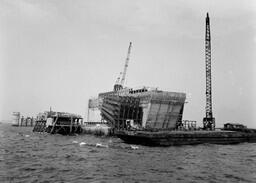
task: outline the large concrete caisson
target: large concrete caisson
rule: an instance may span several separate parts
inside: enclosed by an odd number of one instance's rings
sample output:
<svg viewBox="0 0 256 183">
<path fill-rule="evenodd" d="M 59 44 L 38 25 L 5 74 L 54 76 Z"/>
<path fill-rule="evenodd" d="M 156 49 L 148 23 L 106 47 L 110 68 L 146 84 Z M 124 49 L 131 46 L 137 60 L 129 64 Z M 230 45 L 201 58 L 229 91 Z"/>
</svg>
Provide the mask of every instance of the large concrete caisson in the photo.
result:
<svg viewBox="0 0 256 183">
<path fill-rule="evenodd" d="M 150 91 L 152 92 L 147 92 L 140 96 L 141 98 L 141 106 L 143 106 L 143 113 L 142 126 L 146 128 L 163 129 L 169 129 L 169 128 L 173 129 L 177 127 L 182 121 L 183 110 L 186 96 L 184 93 L 167 92 L 161 91 Z"/>
<path fill-rule="evenodd" d="M 135 122 L 138 127 L 145 129 L 175 129 L 181 123 L 186 95 L 185 93 L 169 92 L 165 91 L 161 91 L 154 89 L 144 87 L 136 90 L 131 89 L 127 89 L 119 90 L 118 92 L 104 93 L 99 94 L 99 100 L 101 100 L 99 108 L 100 108 L 103 119 L 110 123 L 117 128 L 124 128 L 125 121 L 131 121 Z M 139 103 L 133 102 L 135 101 L 139 101 Z M 133 115 L 131 114 L 136 114 L 139 116 Z M 128 116 L 127 113 L 131 113 Z"/>
</svg>

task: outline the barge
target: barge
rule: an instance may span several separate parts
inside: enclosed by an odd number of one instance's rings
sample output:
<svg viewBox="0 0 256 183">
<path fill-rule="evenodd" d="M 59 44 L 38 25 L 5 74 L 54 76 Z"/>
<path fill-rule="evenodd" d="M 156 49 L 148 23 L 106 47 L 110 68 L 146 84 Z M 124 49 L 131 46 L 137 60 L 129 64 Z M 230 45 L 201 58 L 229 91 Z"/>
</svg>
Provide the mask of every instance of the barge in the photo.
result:
<svg viewBox="0 0 256 183">
<path fill-rule="evenodd" d="M 186 96 L 184 93 L 171 92 L 156 90 L 141 90 L 137 91 L 131 90 L 124 92 L 126 90 L 120 90 L 116 93 L 100 95 L 102 97 L 102 101 L 100 107 L 102 117 L 114 130 L 114 134 L 125 142 L 132 144 L 139 144 L 151 146 L 163 146 L 184 145 L 205 144 L 203 143 L 214 144 L 235 144 L 245 142 L 256 142 L 256 130 L 252 129 L 248 129 L 242 125 L 229 123 L 225 124 L 223 129 L 198 128 L 196 125 L 196 121 L 182 120 L 183 112 Z"/>
<path fill-rule="evenodd" d="M 164 146 L 185 145 L 206 144 L 236 144 L 246 142 L 252 143 L 256 143 L 256 130 L 246 131 L 232 131 L 222 130 L 208 131 L 204 130 L 192 131 L 158 131 L 154 132 L 150 131 L 144 131 L 120 130 L 116 132 L 117 137 L 118 137 L 127 143 L 134 144 L 138 144 L 150 146 Z"/>
</svg>

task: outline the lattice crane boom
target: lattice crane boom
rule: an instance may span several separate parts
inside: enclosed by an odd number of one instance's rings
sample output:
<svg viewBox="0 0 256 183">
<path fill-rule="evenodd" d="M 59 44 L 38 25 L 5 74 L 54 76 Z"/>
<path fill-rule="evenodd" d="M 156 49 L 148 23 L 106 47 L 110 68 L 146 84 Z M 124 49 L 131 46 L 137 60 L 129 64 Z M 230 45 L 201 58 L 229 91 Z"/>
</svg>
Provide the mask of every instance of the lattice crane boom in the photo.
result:
<svg viewBox="0 0 256 183">
<path fill-rule="evenodd" d="M 205 52 L 206 70 L 206 110 L 206 116 L 203 120 L 204 128 L 214 130 L 215 128 L 215 118 L 213 117 L 212 108 L 212 93 L 211 68 L 211 44 L 210 25 L 210 20 L 209 15 L 207 12 L 206 21 L 206 25 L 205 44 Z"/>
<path fill-rule="evenodd" d="M 122 76 L 121 83 L 119 83 L 123 86 L 125 81 L 126 75 L 127 70 L 130 57 L 131 50 L 132 44 L 132 42 L 130 42 L 127 55 L 124 68 Z"/>
</svg>

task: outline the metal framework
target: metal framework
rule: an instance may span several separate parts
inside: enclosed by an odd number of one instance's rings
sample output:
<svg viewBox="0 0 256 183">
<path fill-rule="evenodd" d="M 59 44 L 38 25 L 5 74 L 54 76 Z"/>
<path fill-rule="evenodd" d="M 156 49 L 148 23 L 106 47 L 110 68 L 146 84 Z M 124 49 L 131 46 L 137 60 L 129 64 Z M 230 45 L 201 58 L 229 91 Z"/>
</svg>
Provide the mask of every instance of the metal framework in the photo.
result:
<svg viewBox="0 0 256 183">
<path fill-rule="evenodd" d="M 122 129 L 123 130 L 128 128 L 127 122 L 133 120 L 135 124 L 140 125 L 141 127 L 142 120 L 142 116 L 143 114 L 142 109 L 139 105 L 141 100 L 137 97 L 125 96 L 109 95 L 104 98 L 103 103 L 101 109 L 101 115 L 104 120 L 106 120 L 109 125 L 113 128 L 118 130 Z"/>
<path fill-rule="evenodd" d="M 206 116 L 203 120 L 203 124 L 205 129 L 215 130 L 215 118 L 213 117 L 212 108 L 212 95 L 211 76 L 211 45 L 210 26 L 210 19 L 208 14 L 207 12 L 206 21 L 206 25 L 205 44 L 205 51 L 206 69 L 206 109 Z"/>
<path fill-rule="evenodd" d="M 125 81 L 126 75 L 127 70 L 130 57 L 131 50 L 132 44 L 132 42 L 130 42 L 127 55 L 125 64 L 123 73 L 121 81 L 121 85 L 123 86 Z"/>
<path fill-rule="evenodd" d="M 130 41 L 128 51 L 126 59 L 124 68 L 123 72 L 120 72 L 120 76 L 117 79 L 114 86 L 114 90 L 115 92 L 120 90 L 123 89 L 125 80 L 126 78 L 126 74 L 127 70 L 130 57 L 131 49 L 132 45 L 132 41 L 131 43 Z M 122 75 L 122 79 L 121 77 Z"/>
</svg>

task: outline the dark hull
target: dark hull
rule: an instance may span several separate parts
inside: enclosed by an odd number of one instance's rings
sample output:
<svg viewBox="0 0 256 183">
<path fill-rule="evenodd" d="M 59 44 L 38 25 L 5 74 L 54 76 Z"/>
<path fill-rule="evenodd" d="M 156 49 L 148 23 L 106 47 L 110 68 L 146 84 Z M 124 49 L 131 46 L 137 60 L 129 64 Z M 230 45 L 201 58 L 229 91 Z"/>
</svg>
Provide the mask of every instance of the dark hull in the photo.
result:
<svg viewBox="0 0 256 183">
<path fill-rule="evenodd" d="M 150 146 L 164 146 L 187 145 L 191 145 L 208 143 L 209 144 L 236 144 L 246 142 L 256 142 L 256 133 L 251 133 L 231 131 L 180 131 L 158 132 L 136 131 L 120 131 L 116 132 L 117 137 L 118 137 L 127 143 L 134 144 L 138 144 Z"/>
</svg>

